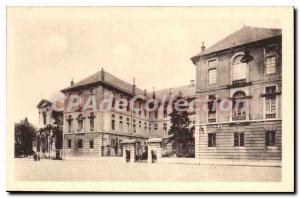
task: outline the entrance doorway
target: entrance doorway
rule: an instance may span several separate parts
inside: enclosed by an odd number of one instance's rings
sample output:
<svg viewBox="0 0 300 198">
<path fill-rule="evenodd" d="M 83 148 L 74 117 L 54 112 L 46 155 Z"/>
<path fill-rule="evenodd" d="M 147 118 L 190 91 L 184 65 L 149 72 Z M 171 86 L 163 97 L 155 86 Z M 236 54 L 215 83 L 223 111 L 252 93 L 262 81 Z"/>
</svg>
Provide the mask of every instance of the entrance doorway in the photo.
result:
<svg viewBox="0 0 300 198">
<path fill-rule="evenodd" d="M 130 154 L 130 151 L 128 150 L 127 149 L 125 153 L 126 157 L 126 162 L 130 162 L 130 156 L 131 158 Z"/>
<path fill-rule="evenodd" d="M 157 159 L 157 155 L 156 151 L 152 150 L 151 149 L 152 163 L 156 163 Z"/>
</svg>

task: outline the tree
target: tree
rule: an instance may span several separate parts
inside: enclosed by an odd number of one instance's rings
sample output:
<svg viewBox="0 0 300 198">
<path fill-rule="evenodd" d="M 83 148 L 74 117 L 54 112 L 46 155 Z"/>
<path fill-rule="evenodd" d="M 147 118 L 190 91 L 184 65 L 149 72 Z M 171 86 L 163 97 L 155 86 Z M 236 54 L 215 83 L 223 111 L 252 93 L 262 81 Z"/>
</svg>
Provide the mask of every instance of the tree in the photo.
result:
<svg viewBox="0 0 300 198">
<path fill-rule="evenodd" d="M 33 144 L 33 142 L 36 130 L 33 126 L 33 125 L 29 123 L 27 118 L 26 118 L 19 123 L 15 123 L 15 151 L 14 153 L 15 157 L 25 157 L 29 155 L 33 154 L 33 148 L 32 150 Z"/>
<path fill-rule="evenodd" d="M 173 108 L 171 113 L 169 115 L 171 118 L 171 126 L 168 132 L 170 136 L 168 140 L 168 142 L 174 144 L 172 145 L 176 147 L 176 155 L 179 156 L 190 156 L 194 155 L 190 153 L 189 145 L 194 144 L 193 129 L 192 131 L 190 127 L 191 121 L 189 118 L 190 113 L 188 112 L 188 108 L 180 108 L 180 112 L 179 109 Z M 186 100 L 181 96 L 177 96 L 175 102 L 179 100 L 182 100 L 180 101 Z"/>
</svg>

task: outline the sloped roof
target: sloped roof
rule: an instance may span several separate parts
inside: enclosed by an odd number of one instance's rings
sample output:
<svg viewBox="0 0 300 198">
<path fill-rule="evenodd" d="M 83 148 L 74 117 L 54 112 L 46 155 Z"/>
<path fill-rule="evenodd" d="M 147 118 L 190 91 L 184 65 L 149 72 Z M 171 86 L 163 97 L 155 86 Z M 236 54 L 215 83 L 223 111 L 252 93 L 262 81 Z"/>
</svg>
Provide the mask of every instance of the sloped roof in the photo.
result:
<svg viewBox="0 0 300 198">
<path fill-rule="evenodd" d="M 38 103 L 37 108 L 39 108 L 53 104 L 48 100 L 44 99 L 43 99 Z"/>
<path fill-rule="evenodd" d="M 199 54 L 193 57 L 191 58 L 193 58 L 209 54 L 215 52 L 239 46 L 257 41 L 262 40 L 276 36 L 282 35 L 281 34 L 281 29 L 275 29 L 263 28 L 246 26 L 236 31 L 223 39 L 205 50 Z"/>
<path fill-rule="evenodd" d="M 62 90 L 62 92 L 70 90 L 76 88 L 84 87 L 85 86 L 96 83 L 101 82 L 114 87 L 123 91 L 127 93 L 132 94 L 133 88 L 133 84 L 131 84 L 118 78 L 111 74 L 105 71 L 100 71 L 99 71 L 80 81 L 72 86 L 70 86 Z M 136 87 L 135 89 L 135 93 L 138 94 L 143 94 L 144 92 L 140 89 Z M 101 79 L 101 74 L 103 72 L 103 79 Z"/>
<path fill-rule="evenodd" d="M 175 97 L 181 94 L 185 97 L 190 98 L 195 96 L 195 84 L 188 84 L 190 85 L 185 85 L 183 86 L 170 88 L 164 89 L 159 90 L 155 91 L 155 96 L 157 99 L 161 99 L 164 95 L 167 96 L 171 93 L 174 97 Z M 152 91 L 151 95 L 151 97 L 153 93 Z"/>
</svg>

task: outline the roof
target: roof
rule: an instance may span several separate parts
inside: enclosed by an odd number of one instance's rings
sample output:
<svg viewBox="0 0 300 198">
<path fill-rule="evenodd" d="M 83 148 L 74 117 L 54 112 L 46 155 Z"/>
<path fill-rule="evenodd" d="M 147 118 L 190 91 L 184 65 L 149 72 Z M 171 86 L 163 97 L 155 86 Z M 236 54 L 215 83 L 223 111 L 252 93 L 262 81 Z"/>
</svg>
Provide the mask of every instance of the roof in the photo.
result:
<svg viewBox="0 0 300 198">
<path fill-rule="evenodd" d="M 101 70 L 102 71 L 97 72 L 82 80 L 72 86 L 70 86 L 62 90 L 62 92 L 65 92 L 73 89 L 78 88 L 84 87 L 95 83 L 103 83 L 109 85 L 127 93 L 132 94 L 133 88 L 133 84 L 131 84 L 118 78 L 111 74 L 105 71 Z M 135 89 L 135 93 L 141 95 L 145 93 L 140 89 L 136 87 Z"/>
<path fill-rule="evenodd" d="M 190 85 L 185 85 L 183 86 L 170 88 L 164 89 L 159 90 L 155 91 L 155 97 L 159 99 L 161 99 L 164 95 L 167 96 L 171 93 L 173 96 L 177 96 L 181 94 L 183 96 L 188 98 L 196 96 L 195 95 L 195 84 L 188 84 Z M 153 93 L 152 91 L 151 95 L 152 97 L 152 93 Z"/>
<path fill-rule="evenodd" d="M 49 100 L 43 99 L 38 103 L 37 108 L 40 108 L 45 106 L 52 105 L 52 104 Z"/>
<path fill-rule="evenodd" d="M 211 53 L 231 48 L 258 41 L 277 36 L 281 35 L 281 29 L 275 29 L 263 28 L 246 26 L 236 31 L 223 39 L 210 47 L 206 49 L 199 54 L 193 57 L 192 58 L 192 59 L 200 56 L 207 55 Z"/>
</svg>

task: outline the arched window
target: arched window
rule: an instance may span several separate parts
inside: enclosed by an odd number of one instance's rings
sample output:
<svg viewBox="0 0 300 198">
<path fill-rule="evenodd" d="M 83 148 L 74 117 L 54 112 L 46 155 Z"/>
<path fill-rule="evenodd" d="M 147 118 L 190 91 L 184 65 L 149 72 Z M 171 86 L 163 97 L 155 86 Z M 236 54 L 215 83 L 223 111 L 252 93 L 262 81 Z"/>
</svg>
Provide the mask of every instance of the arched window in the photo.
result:
<svg viewBox="0 0 300 198">
<path fill-rule="evenodd" d="M 245 106 L 246 108 L 246 103 L 245 99 L 246 95 L 243 91 L 237 91 L 233 96 L 233 102 L 232 109 L 233 115 L 232 113 L 233 119 L 234 120 L 245 120 L 246 118 L 246 111 Z"/>
<path fill-rule="evenodd" d="M 243 57 L 243 55 L 237 55 L 232 61 L 232 82 L 233 84 L 246 82 L 247 76 L 247 63 L 242 63 L 241 60 Z"/>
</svg>

